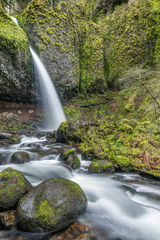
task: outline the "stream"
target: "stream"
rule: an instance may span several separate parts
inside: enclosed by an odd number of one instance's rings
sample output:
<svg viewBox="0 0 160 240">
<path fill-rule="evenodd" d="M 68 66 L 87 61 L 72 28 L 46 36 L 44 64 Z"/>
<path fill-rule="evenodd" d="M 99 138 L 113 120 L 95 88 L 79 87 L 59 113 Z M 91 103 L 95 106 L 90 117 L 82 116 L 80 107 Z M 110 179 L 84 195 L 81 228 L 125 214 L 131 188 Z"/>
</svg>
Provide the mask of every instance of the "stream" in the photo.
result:
<svg viewBox="0 0 160 240">
<path fill-rule="evenodd" d="M 0 147 L 0 158 L 5 159 L 6 163 L 0 166 L 0 172 L 9 166 L 22 172 L 25 176 L 34 186 L 47 179 L 55 177 L 61 177 L 73 180 L 79 184 L 85 192 L 88 199 L 88 206 L 86 212 L 78 219 L 82 224 L 91 225 L 95 231 L 97 239 L 104 240 L 159 240 L 160 232 L 160 182 L 145 178 L 135 173 L 116 173 L 111 175 L 105 174 L 98 175 L 94 174 L 92 175 L 88 174 L 87 168 L 90 162 L 78 155 L 81 160 L 81 165 L 80 169 L 74 171 L 57 159 L 62 150 L 72 148 L 68 145 L 55 143 L 50 145 L 45 136 L 38 137 L 34 136 L 21 136 L 21 143 L 7 146 Z M 32 161 L 22 164 L 10 164 L 11 155 L 17 151 L 25 151 L 29 154 Z M 13 239 L 9 237 L 3 238 L 0 232 L 0 239 Z"/>
</svg>

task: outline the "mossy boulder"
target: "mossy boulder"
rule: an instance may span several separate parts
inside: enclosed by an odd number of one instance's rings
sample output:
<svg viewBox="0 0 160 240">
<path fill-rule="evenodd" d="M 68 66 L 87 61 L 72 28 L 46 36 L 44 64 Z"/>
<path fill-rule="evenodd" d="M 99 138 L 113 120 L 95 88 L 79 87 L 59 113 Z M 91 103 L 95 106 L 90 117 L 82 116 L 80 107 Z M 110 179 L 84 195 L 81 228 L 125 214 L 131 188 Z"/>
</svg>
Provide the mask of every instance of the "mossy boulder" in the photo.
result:
<svg viewBox="0 0 160 240">
<path fill-rule="evenodd" d="M 72 169 L 75 170 L 79 168 L 80 166 L 80 160 L 76 154 L 74 150 L 70 149 L 71 150 L 68 150 L 64 152 L 60 155 L 59 160 L 64 161 L 67 165 L 71 166 Z"/>
<path fill-rule="evenodd" d="M 76 120 L 69 120 L 61 123 L 56 133 L 56 138 L 57 142 L 64 143 L 72 142 L 77 143 L 81 142 L 83 137 L 83 136 L 87 130 L 88 126 L 84 123 L 80 121 Z"/>
<path fill-rule="evenodd" d="M 22 173 L 14 169 L 10 168 L 7 168 L 1 172 L 0 175 L 0 210 L 6 210 L 10 208 L 15 206 L 25 193 L 32 189 L 32 187 L 28 180 L 24 177 Z"/>
<path fill-rule="evenodd" d="M 19 151 L 20 152 L 16 152 L 12 154 L 11 158 L 11 162 L 14 163 L 19 164 L 27 162 L 31 161 L 30 160 L 30 156 L 27 152 L 23 152 Z"/>
<path fill-rule="evenodd" d="M 90 165 L 88 171 L 89 173 L 96 174 L 105 172 L 109 173 L 113 173 L 115 171 L 115 167 L 114 169 L 113 164 L 107 161 L 103 160 L 98 160 L 100 161 L 93 161 Z"/>
<path fill-rule="evenodd" d="M 0 50 L 0 99 L 3 100 L 21 102 L 31 102 L 35 101 L 36 97 L 36 93 L 34 89 L 32 69 L 32 64 L 30 52 L 29 47 L 29 43 L 26 35 L 22 29 L 14 23 L 10 16 L 5 13 L 1 5 L 0 6 L 0 43 L 1 41 Z"/>
<path fill-rule="evenodd" d="M 134 168 L 133 164 L 131 162 L 127 157 L 120 155 L 115 158 L 117 164 L 120 169 L 120 170 L 128 172 L 129 171 L 133 170 Z"/>
<path fill-rule="evenodd" d="M 60 178 L 52 178 L 40 184 L 23 197 L 20 201 L 17 208 L 18 225 L 20 229 L 24 231 L 31 232 L 43 232 L 56 231 L 66 226 L 75 221 L 78 216 L 86 209 L 87 204 L 87 200 L 85 195 L 80 186 L 72 181 L 66 179 Z"/>
</svg>

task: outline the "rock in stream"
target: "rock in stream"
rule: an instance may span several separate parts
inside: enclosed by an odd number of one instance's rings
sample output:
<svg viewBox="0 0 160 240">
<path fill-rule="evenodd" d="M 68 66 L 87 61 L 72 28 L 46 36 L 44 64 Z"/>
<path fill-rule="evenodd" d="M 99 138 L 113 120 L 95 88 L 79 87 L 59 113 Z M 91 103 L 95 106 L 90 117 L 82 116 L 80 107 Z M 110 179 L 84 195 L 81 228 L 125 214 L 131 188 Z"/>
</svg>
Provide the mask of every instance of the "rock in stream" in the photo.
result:
<svg viewBox="0 0 160 240">
<path fill-rule="evenodd" d="M 41 233 L 45 232 L 56 231 L 66 226 L 75 221 L 78 216 L 86 209 L 87 204 L 87 200 L 85 195 L 79 185 L 69 180 L 61 178 L 53 178 L 43 182 L 33 189 L 21 199 L 18 205 L 17 211 L 18 221 L 18 226 L 21 230 L 29 232 L 37 232 Z"/>
</svg>

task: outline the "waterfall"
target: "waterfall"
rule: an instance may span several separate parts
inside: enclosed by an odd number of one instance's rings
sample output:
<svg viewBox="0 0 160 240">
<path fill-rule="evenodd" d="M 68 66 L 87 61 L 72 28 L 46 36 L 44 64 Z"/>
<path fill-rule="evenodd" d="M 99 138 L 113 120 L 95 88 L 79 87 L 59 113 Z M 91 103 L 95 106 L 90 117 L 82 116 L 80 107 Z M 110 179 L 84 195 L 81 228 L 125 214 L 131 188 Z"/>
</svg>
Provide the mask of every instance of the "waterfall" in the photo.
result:
<svg viewBox="0 0 160 240">
<path fill-rule="evenodd" d="M 41 91 L 43 103 L 46 114 L 45 130 L 53 130 L 57 129 L 61 122 L 65 121 L 66 120 L 60 101 L 55 88 L 51 79 L 48 73 L 43 64 L 37 55 L 33 50 L 30 46 L 30 49 L 34 63 L 35 67 L 35 72 L 40 84 Z"/>
<path fill-rule="evenodd" d="M 42 95 L 42 99 L 44 107 L 46 117 L 44 125 L 44 130 L 50 131 L 55 130 L 59 127 L 60 123 L 66 120 L 62 107 L 62 106 L 55 88 L 51 79 L 45 67 L 38 56 L 37 55 L 31 47 L 30 46 L 30 51 L 32 56 L 35 68 L 35 74 L 40 84 L 41 93 Z M 12 17 L 13 20 L 18 26 L 18 22 L 16 18 Z"/>
</svg>

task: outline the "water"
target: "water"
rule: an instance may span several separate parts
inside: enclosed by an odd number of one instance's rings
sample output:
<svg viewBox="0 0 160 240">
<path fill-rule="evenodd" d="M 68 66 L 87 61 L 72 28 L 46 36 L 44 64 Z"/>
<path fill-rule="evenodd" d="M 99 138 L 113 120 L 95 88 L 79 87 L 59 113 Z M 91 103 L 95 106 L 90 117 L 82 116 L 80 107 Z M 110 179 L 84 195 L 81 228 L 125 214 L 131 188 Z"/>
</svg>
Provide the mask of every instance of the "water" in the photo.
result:
<svg viewBox="0 0 160 240">
<path fill-rule="evenodd" d="M 46 115 L 46 121 L 44 126 L 45 130 L 46 130 L 50 131 L 55 130 L 59 127 L 60 123 L 66 120 L 60 101 L 55 88 L 49 75 L 43 64 L 40 60 L 36 53 L 35 53 L 31 47 L 30 48 L 35 67 L 36 75 L 39 81 L 41 90 L 42 98 Z"/>
<path fill-rule="evenodd" d="M 52 131 L 57 129 L 61 123 L 62 122 L 66 120 L 65 114 L 64 114 L 62 106 L 59 98 L 53 83 L 45 67 L 38 56 L 30 46 L 30 49 L 32 56 L 35 68 L 35 74 L 40 84 L 41 93 L 46 117 L 45 120 L 44 127 L 43 125 L 44 130 L 48 131 Z M 13 21 L 18 25 L 18 22 L 16 18 L 12 17 Z"/>
<path fill-rule="evenodd" d="M 0 148 L 0 153 L 6 153 L 11 157 L 12 152 L 21 150 L 30 153 L 34 150 L 40 156 L 38 160 L 34 159 L 30 162 L 23 164 L 11 164 L 8 158 L 7 164 L 0 166 L 0 171 L 10 166 L 22 172 L 26 177 L 34 186 L 47 179 L 54 177 L 61 177 L 73 180 L 79 184 L 86 194 L 88 201 L 88 206 L 85 214 L 78 219 L 84 224 L 91 225 L 93 229 L 97 230 L 97 240 L 111 240 L 115 239 L 130 240 L 159 240 L 160 232 L 160 183 L 155 181 L 144 178 L 134 173 L 125 173 L 109 175 L 105 174 L 99 175 L 89 175 L 85 168 L 88 166 L 89 162 L 85 160 L 81 160 L 81 169 L 74 171 L 72 171 L 65 165 L 58 160 L 59 152 L 68 147 L 67 145 L 57 144 L 49 146 L 45 137 L 37 138 L 33 136 L 29 137 L 22 136 L 21 144 L 12 145 L 4 148 Z M 45 152 L 45 157 L 40 155 L 40 151 Z M 41 145 L 37 150 L 36 144 Z M 50 154 L 52 153 L 56 150 L 57 154 Z"/>
</svg>

